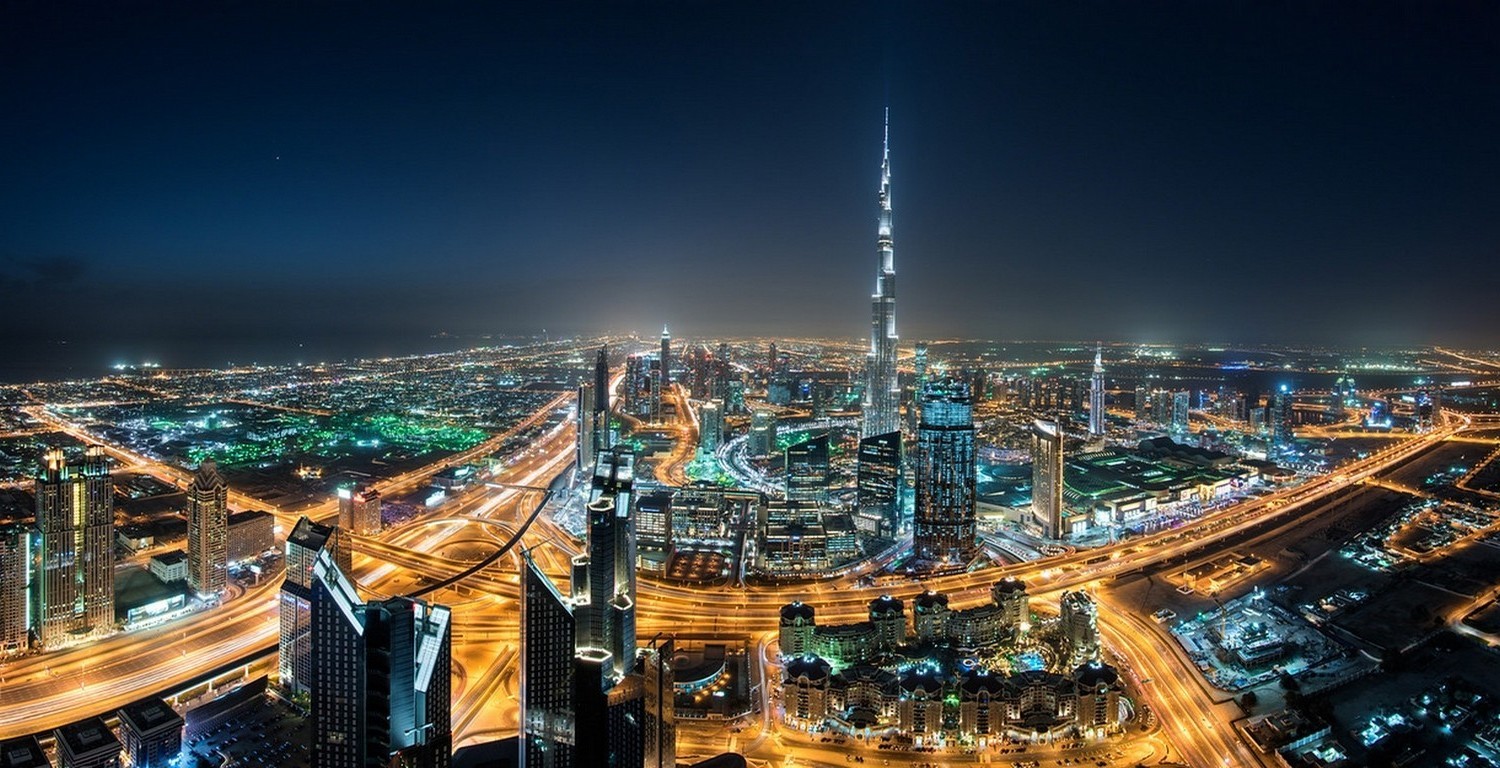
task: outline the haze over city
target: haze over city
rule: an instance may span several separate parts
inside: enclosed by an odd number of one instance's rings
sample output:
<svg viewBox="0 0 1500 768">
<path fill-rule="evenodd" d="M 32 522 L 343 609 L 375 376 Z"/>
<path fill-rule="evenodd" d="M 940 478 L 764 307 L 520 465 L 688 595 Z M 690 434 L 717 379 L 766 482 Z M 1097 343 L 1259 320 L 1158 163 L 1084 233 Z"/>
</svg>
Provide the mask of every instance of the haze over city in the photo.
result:
<svg viewBox="0 0 1500 768">
<path fill-rule="evenodd" d="M 1500 162 L 1487 134 L 1500 120 L 1495 8 L 1465 3 L 1438 14 L 1396 5 L 1256 9 L 1237 5 L 1012 4 L 943 6 L 838 3 L 776 8 L 661 4 L 560 8 L 155 3 L 131 6 L 11 4 L 3 34 L 9 119 L 0 128 L 0 248 L 10 315 L 3 328 L 22 364 L 62 351 L 41 341 L 88 345 L 91 358 L 193 357 L 185 363 L 296 359 L 291 343 L 314 344 L 324 358 L 415 350 L 391 338 L 453 334 L 644 331 L 667 321 L 688 332 L 858 336 L 866 242 L 882 109 L 891 108 L 905 335 L 977 338 L 1386 344 L 1490 342 L 1497 317 L 1484 287 L 1496 280 Z M 220 340 L 230 356 L 183 352 L 205 337 Z M 1415 276 L 1462 266 L 1466 279 L 1439 282 Z"/>
</svg>

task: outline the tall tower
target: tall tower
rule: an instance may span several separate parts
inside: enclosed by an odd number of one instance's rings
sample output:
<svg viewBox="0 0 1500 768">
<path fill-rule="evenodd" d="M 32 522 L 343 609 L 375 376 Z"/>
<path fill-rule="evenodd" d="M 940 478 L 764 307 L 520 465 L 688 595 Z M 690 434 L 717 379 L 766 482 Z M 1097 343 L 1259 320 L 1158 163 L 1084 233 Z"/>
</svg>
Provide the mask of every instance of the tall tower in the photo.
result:
<svg viewBox="0 0 1500 768">
<path fill-rule="evenodd" d="M 580 463 L 580 473 L 592 465 L 593 458 L 613 445 L 610 426 L 611 398 L 607 347 L 601 347 L 598 352 L 593 375 L 593 399 L 590 417 L 592 421 L 590 430 L 593 441 L 588 463 Z"/>
<path fill-rule="evenodd" d="M 1065 537 L 1062 518 L 1063 506 L 1063 434 L 1056 423 L 1038 420 L 1033 424 L 1032 437 L 1033 480 L 1031 508 L 1033 516 L 1043 529 L 1045 538 L 1058 539 Z"/>
<path fill-rule="evenodd" d="M 609 668 L 604 673 L 617 677 L 628 669 L 635 654 L 636 547 L 637 543 L 633 485 L 634 453 L 629 447 L 620 446 L 598 456 L 586 513 L 588 521 L 587 596 L 575 609 L 578 647 L 602 650 L 610 655 Z"/>
<path fill-rule="evenodd" d="M 0 525 L 0 658 L 16 653 L 23 652 L 29 647 L 29 625 L 27 591 L 30 587 L 31 573 L 31 532 L 26 526 L 18 524 Z"/>
<path fill-rule="evenodd" d="M 36 515 L 34 531 L 37 553 L 36 569 L 32 577 L 31 606 L 37 638 L 44 649 L 60 646 L 73 639 L 107 631 L 114 626 L 114 565 L 113 494 L 106 457 L 100 447 L 90 447 L 81 464 L 68 464 L 61 449 L 48 450 L 35 483 Z"/>
<path fill-rule="evenodd" d="M 192 483 L 187 490 L 188 546 L 188 583 L 195 593 L 204 599 L 222 595 L 227 588 L 228 487 L 213 460 L 205 460 L 200 465 Z"/>
<path fill-rule="evenodd" d="M 887 110 L 879 199 L 879 212 L 877 245 L 879 258 L 875 292 L 872 296 L 871 342 L 866 364 L 867 378 L 863 406 L 862 437 L 884 434 L 898 430 L 899 392 L 896 358 L 898 340 L 895 317 L 895 284 L 888 118 Z"/>
<path fill-rule="evenodd" d="M 1092 372 L 1090 396 L 1089 434 L 1094 437 L 1102 437 L 1105 433 L 1105 397 L 1104 380 L 1102 364 L 1102 347 L 1096 345 L 1096 354 Z"/>
<path fill-rule="evenodd" d="M 672 364 L 671 353 L 671 336 L 668 328 L 664 326 L 660 341 L 661 388 L 664 392 L 668 389 L 671 381 L 671 368 Z"/>
<path fill-rule="evenodd" d="M 313 570 L 318 554 L 326 550 L 332 553 L 333 561 L 346 576 L 350 574 L 352 553 L 341 528 L 316 524 L 305 516 L 300 519 L 285 541 L 285 575 L 279 595 L 279 675 L 282 689 L 294 697 L 305 697 L 311 693 L 313 666 L 311 642 Z"/>
<path fill-rule="evenodd" d="M 924 388 L 917 448 L 913 549 L 919 561 L 961 563 L 972 557 L 976 547 L 976 463 L 971 397 L 967 383 L 948 378 L 930 383 Z"/>
</svg>

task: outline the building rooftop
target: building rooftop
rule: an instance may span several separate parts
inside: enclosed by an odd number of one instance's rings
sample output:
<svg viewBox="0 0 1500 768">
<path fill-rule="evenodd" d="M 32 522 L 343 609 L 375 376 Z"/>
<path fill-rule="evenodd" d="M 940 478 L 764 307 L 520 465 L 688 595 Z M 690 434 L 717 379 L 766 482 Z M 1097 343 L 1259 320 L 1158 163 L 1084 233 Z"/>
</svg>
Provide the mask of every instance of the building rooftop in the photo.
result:
<svg viewBox="0 0 1500 768">
<path fill-rule="evenodd" d="M 0 768 L 53 768 L 35 735 L 31 735 L 0 742 Z"/>
<path fill-rule="evenodd" d="M 161 553 L 152 556 L 151 560 L 159 562 L 165 565 L 176 565 L 186 561 L 186 554 L 181 550 L 172 550 Z"/>
<path fill-rule="evenodd" d="M 265 518 L 272 518 L 271 514 L 265 511 L 254 510 L 228 514 L 228 525 L 232 527 L 241 524 Z"/>
<path fill-rule="evenodd" d="M 154 698 L 138 701 L 120 708 L 119 715 L 123 724 L 127 724 L 138 733 L 147 733 L 164 728 L 181 728 L 185 720 L 163 700 Z"/>
<path fill-rule="evenodd" d="M 120 743 L 101 718 L 95 717 L 59 727 L 53 731 L 60 749 L 71 755 L 76 756 L 104 753 L 111 751 L 118 753 L 121 749 Z"/>
</svg>

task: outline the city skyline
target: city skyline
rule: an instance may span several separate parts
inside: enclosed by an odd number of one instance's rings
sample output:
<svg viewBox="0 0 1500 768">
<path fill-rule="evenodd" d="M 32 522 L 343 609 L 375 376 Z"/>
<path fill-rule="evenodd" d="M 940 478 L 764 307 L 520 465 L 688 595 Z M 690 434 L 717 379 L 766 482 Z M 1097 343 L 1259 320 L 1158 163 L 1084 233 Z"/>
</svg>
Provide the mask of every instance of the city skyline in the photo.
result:
<svg viewBox="0 0 1500 768">
<path fill-rule="evenodd" d="M 4 127 L 7 211 L 0 250 L 19 311 L 5 336 L 31 341 L 19 355 L 71 355 L 56 342 L 101 346 L 94 357 L 163 358 L 212 336 L 231 360 L 288 360 L 310 347 L 322 359 L 426 350 L 431 333 L 582 333 L 661 325 L 710 334 L 862 335 L 852 318 L 868 295 L 846 277 L 866 270 L 880 113 L 889 106 L 902 187 L 902 336 L 1306 343 L 1487 343 L 1496 317 L 1479 295 L 1390 280 L 1424 264 L 1463 263 L 1492 279 L 1495 227 L 1476 202 L 1494 197 L 1495 159 L 1476 139 L 1495 119 L 1494 83 L 1464 57 L 1483 30 L 1495 28 L 1495 9 L 1425 15 L 1414 28 L 1394 9 L 1363 15 L 1357 24 L 1318 10 L 1255 13 L 1200 7 L 1155 12 L 1095 7 L 1089 14 L 1047 7 L 804 9 L 777 61 L 751 55 L 775 21 L 670 5 L 588 14 L 525 12 L 508 19 L 402 12 L 351 19 L 333 7 L 189 13 L 171 5 L 129 16 L 14 11 L 7 41 L 17 67 L 5 87 L 24 118 Z M 239 312 L 184 310 L 176 296 L 206 282 Z M 65 62 L 50 56 L 62 37 L 95 42 Z M 541 297 L 564 292 L 598 299 L 565 311 Z M 105 296 L 129 296 L 130 310 L 101 322 Z M 533 33 L 568 31 L 566 46 L 540 51 Z M 1384 285 L 1402 297 L 1394 308 L 1366 298 Z M 305 45 L 311 35 L 333 35 L 338 54 Z M 360 297 L 396 291 L 401 311 Z M 783 299 L 775 314 L 759 309 L 771 285 Z M 282 298 L 277 313 L 256 311 L 270 291 Z M 625 73 L 611 63 L 628 52 L 638 66 Z M 133 87 L 110 90 L 108 71 Z M 707 44 L 743 55 L 708 56 Z M 1447 44 L 1416 46 L 1417 33 Z M 681 62 L 706 63 L 688 77 Z"/>
</svg>

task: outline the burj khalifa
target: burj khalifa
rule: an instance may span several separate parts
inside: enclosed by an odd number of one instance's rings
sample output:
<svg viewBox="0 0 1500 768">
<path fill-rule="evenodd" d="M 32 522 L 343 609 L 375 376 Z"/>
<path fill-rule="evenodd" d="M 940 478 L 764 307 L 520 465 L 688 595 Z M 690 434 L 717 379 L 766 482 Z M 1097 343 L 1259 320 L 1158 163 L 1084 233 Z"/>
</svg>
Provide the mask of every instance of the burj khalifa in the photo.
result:
<svg viewBox="0 0 1500 768">
<path fill-rule="evenodd" d="M 879 200 L 878 237 L 877 242 L 879 261 L 872 303 L 871 339 L 866 364 L 866 382 L 863 405 L 862 437 L 881 435 L 899 430 L 899 408 L 900 396 L 897 361 L 898 338 L 895 321 L 895 281 L 892 218 L 888 109 L 887 108 Z"/>
</svg>

